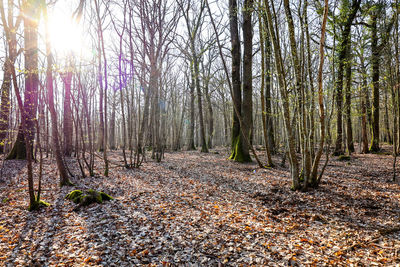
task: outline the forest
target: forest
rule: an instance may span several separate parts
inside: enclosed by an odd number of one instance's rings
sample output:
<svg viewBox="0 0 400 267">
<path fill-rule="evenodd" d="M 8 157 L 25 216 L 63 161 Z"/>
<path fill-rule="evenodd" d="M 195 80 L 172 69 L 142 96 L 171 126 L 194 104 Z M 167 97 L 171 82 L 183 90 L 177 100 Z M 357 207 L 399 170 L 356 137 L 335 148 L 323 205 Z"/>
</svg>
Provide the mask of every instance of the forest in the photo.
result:
<svg viewBox="0 0 400 267">
<path fill-rule="evenodd" d="M 0 0 L 0 266 L 396 266 L 400 265 L 400 103 L 399 0 L 52 0 Z"/>
</svg>

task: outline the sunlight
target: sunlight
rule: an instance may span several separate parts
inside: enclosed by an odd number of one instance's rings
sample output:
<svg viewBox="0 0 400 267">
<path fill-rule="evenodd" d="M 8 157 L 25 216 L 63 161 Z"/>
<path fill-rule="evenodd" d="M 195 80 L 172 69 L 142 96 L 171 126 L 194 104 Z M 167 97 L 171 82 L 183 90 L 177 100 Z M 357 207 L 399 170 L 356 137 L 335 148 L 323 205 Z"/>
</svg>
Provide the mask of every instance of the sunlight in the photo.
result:
<svg viewBox="0 0 400 267">
<path fill-rule="evenodd" d="M 90 51 L 89 47 L 85 41 L 85 35 L 83 31 L 82 25 L 80 25 L 75 21 L 74 21 L 69 13 L 59 9 L 54 9 L 49 12 L 49 25 L 48 23 L 51 44 L 54 51 L 59 55 L 64 56 L 68 55 L 72 53 L 76 55 L 85 55 Z"/>
</svg>

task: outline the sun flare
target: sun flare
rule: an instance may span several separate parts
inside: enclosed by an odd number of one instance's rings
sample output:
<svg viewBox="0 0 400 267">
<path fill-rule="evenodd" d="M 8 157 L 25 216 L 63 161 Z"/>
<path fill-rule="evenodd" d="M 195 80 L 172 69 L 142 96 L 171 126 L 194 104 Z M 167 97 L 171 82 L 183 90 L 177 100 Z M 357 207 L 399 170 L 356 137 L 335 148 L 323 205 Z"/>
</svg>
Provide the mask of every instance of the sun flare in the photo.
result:
<svg viewBox="0 0 400 267">
<path fill-rule="evenodd" d="M 55 8 L 52 12 L 49 12 L 49 19 L 48 24 L 49 34 L 51 45 L 54 51 L 59 55 L 67 55 L 72 53 L 76 55 L 86 55 L 89 49 L 86 40 L 82 25 L 78 24 L 72 17 L 69 13 L 63 11 Z"/>
</svg>

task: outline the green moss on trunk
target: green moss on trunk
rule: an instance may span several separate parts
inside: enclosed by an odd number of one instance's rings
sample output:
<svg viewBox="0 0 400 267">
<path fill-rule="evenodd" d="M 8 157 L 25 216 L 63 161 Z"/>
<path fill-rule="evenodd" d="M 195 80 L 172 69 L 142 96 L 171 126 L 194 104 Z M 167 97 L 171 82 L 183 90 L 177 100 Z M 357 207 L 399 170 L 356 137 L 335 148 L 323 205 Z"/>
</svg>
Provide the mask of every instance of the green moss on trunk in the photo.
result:
<svg viewBox="0 0 400 267">
<path fill-rule="evenodd" d="M 28 210 L 31 211 L 38 210 L 43 207 L 47 207 L 51 205 L 50 204 L 44 201 L 40 200 L 37 200 L 35 201 L 29 205 Z"/>
<path fill-rule="evenodd" d="M 235 139 L 233 145 L 231 156 L 228 158 L 238 162 L 250 162 L 252 161 L 250 156 L 249 155 L 245 155 L 244 151 L 243 153 L 242 139 L 241 135 L 238 135 Z"/>
</svg>

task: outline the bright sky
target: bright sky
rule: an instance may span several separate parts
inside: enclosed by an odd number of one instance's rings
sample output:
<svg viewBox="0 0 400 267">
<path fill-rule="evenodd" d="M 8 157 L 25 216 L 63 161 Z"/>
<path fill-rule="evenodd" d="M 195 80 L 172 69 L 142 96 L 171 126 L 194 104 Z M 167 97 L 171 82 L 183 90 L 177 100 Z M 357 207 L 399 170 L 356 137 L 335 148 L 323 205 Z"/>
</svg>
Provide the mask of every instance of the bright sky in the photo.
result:
<svg viewBox="0 0 400 267">
<path fill-rule="evenodd" d="M 76 55 L 90 56 L 91 52 L 89 37 L 83 30 L 82 21 L 78 24 L 72 17 L 73 12 L 77 8 L 78 4 L 76 1 L 57 1 L 55 5 L 49 8 L 48 12 L 49 20 L 49 29 L 51 44 L 53 49 L 59 57 L 66 56 L 72 52 Z"/>
</svg>

